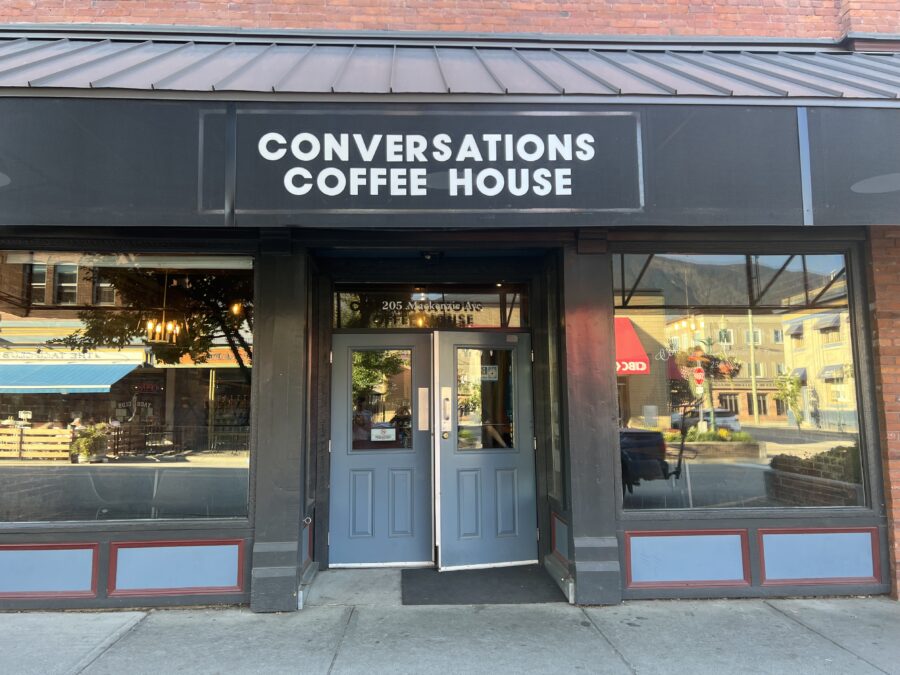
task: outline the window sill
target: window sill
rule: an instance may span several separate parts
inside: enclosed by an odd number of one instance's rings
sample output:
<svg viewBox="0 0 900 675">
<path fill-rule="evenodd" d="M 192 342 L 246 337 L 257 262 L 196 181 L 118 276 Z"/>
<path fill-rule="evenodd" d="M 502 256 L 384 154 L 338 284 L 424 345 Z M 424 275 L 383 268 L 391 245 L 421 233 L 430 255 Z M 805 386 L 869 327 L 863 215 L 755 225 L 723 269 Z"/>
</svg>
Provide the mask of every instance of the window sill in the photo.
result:
<svg viewBox="0 0 900 675">
<path fill-rule="evenodd" d="M 0 533 L 7 534 L 28 533 L 39 533 L 44 534 L 49 532 L 72 533 L 119 532 L 123 531 L 136 532 L 191 530 L 252 530 L 252 524 L 248 518 L 223 518 L 219 519 L 180 519 L 75 521 L 50 521 L 42 522 L 0 523 Z"/>
</svg>

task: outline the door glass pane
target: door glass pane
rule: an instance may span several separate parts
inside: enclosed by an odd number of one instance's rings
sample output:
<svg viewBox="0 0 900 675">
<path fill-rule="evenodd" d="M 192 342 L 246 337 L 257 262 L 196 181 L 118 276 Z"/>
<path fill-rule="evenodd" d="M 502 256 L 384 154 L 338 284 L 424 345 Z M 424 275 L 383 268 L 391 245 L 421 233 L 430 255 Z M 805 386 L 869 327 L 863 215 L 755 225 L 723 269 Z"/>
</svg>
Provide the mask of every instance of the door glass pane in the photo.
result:
<svg viewBox="0 0 900 675">
<path fill-rule="evenodd" d="M 513 351 L 508 349 L 465 348 L 457 348 L 457 444 L 459 450 L 473 450 L 497 448 L 511 448 L 515 446 L 514 432 Z"/>
<path fill-rule="evenodd" d="M 527 325 L 528 299 L 525 286 L 499 282 L 487 286 L 445 285 L 408 285 L 396 284 L 356 286 L 338 289 L 334 296 L 333 328 L 342 329 L 448 329 L 519 328 Z"/>
<path fill-rule="evenodd" d="M 412 414 L 412 397 L 411 350 L 354 350 L 352 354 L 352 387 L 353 403 L 351 412 L 352 450 L 377 450 L 411 448 Z"/>
</svg>

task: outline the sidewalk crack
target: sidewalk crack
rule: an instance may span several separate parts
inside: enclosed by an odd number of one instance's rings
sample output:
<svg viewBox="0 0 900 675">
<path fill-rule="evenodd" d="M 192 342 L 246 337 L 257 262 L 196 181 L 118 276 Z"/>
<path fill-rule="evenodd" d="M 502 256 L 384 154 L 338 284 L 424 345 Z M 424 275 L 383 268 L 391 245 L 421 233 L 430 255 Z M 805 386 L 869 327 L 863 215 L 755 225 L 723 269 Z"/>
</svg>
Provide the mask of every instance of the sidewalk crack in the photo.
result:
<svg viewBox="0 0 900 675">
<path fill-rule="evenodd" d="M 625 656 L 609 638 L 603 632 L 591 616 L 586 611 L 582 606 L 580 610 L 601 637 L 610 647 L 633 674 L 637 674 L 638 670 Z"/>
<path fill-rule="evenodd" d="M 123 638 L 134 630 L 148 617 L 151 612 L 147 611 L 140 616 L 123 625 L 91 651 L 76 664 L 71 671 L 71 675 L 79 675 L 84 672 Z"/>
<path fill-rule="evenodd" d="M 355 606 L 351 606 L 335 648 L 335 652 L 328 669 L 327 674 L 331 675 L 340 652 L 345 637 L 349 629 L 349 625 L 353 617 L 356 608 Z"/>
<path fill-rule="evenodd" d="M 771 604 L 767 599 L 762 602 L 773 610 L 792 621 L 796 623 L 858 659 L 869 665 L 878 671 L 886 675 L 890 675 L 889 671 L 884 670 L 875 664 L 849 649 L 840 644 L 828 636 L 803 622 L 798 618 Z"/>
</svg>

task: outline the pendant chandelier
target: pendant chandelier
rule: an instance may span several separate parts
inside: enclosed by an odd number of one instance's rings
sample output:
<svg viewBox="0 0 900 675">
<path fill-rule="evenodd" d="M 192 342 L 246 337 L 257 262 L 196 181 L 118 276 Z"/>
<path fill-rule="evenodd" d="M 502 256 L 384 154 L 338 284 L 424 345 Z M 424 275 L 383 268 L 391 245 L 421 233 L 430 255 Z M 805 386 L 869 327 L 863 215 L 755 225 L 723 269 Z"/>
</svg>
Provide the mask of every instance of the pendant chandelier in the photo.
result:
<svg viewBox="0 0 900 675">
<path fill-rule="evenodd" d="M 166 313 L 166 309 L 168 282 L 168 273 L 166 270 L 165 275 L 161 313 L 161 317 L 148 319 L 145 326 L 146 330 L 146 342 L 156 344 L 176 344 L 182 331 L 182 326 L 181 322 L 170 319 L 167 320 Z"/>
</svg>

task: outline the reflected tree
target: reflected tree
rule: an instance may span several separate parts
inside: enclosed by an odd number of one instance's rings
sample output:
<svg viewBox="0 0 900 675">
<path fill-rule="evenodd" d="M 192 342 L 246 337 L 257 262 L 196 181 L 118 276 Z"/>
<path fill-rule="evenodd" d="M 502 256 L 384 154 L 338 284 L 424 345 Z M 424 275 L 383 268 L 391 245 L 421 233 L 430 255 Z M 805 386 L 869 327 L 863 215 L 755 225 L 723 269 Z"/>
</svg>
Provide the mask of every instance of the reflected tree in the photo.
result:
<svg viewBox="0 0 900 675">
<path fill-rule="evenodd" d="M 124 268 L 104 268 L 93 273 L 115 288 L 117 300 L 115 306 L 86 308 L 77 314 L 83 326 L 68 336 L 51 341 L 73 349 L 84 351 L 99 348 L 123 348 L 144 343 L 159 363 L 174 364 L 186 356 L 196 363 L 206 363 L 213 347 L 223 342 L 227 345 L 246 380 L 250 382 L 252 357 L 253 303 L 252 273 L 248 271 L 208 272 L 181 272 Z M 164 316 L 166 320 L 178 324 L 180 329 L 173 339 L 166 341 L 154 339 L 147 329 L 148 322 L 160 320 Z"/>
<path fill-rule="evenodd" d="M 802 396 L 802 384 L 799 377 L 790 375 L 783 375 L 775 380 L 776 391 L 773 396 L 775 400 L 782 402 L 785 406 L 794 416 L 795 421 L 799 434 L 801 431 L 801 424 L 803 419 Z"/>
</svg>

